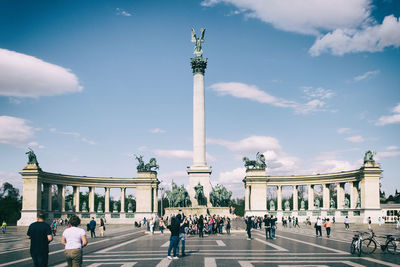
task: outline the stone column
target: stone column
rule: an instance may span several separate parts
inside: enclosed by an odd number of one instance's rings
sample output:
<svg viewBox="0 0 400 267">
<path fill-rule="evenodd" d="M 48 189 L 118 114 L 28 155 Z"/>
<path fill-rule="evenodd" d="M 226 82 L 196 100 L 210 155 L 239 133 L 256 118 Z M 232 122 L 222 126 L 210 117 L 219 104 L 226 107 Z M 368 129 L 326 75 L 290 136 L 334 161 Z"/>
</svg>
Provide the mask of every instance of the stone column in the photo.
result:
<svg viewBox="0 0 400 267">
<path fill-rule="evenodd" d="M 360 169 L 361 171 L 360 191 L 361 195 L 361 209 L 372 209 L 376 210 L 380 209 L 380 200 L 379 189 L 380 175 L 382 171 L 379 166 L 374 162 L 368 162 L 363 165 L 364 166 Z M 379 216 L 377 212 L 374 213 L 370 213 L 370 211 L 368 215 L 365 214 L 364 216 L 372 216 L 373 222 Z"/>
<path fill-rule="evenodd" d="M 297 185 L 293 185 L 293 210 L 296 211 L 298 210 L 298 187 Z"/>
<path fill-rule="evenodd" d="M 95 211 L 95 187 L 89 187 L 89 211 L 90 213 L 94 213 Z"/>
<path fill-rule="evenodd" d="M 344 183 L 338 183 L 336 184 L 337 192 L 337 209 L 343 209 L 344 207 Z"/>
<path fill-rule="evenodd" d="M 120 202 L 121 206 L 120 210 L 121 214 L 123 212 L 125 212 L 125 192 L 126 188 L 122 187 L 121 190 Z"/>
<path fill-rule="evenodd" d="M 50 184 L 46 183 L 43 183 L 43 205 L 45 206 L 41 208 L 44 210 L 49 211 L 49 204 L 50 200 L 49 202 L 50 188 Z"/>
<path fill-rule="evenodd" d="M 80 187 L 78 186 L 74 186 L 73 189 L 73 205 L 75 209 L 75 212 L 80 212 Z"/>
<path fill-rule="evenodd" d="M 355 209 L 357 204 L 358 196 L 359 198 L 358 185 L 359 181 L 352 181 L 354 182 L 350 182 L 350 193 L 351 197 L 350 204 L 351 209 Z"/>
<path fill-rule="evenodd" d="M 105 211 L 106 213 L 110 212 L 110 189 L 111 188 L 107 187 L 105 189 Z"/>
<path fill-rule="evenodd" d="M 307 191 L 308 197 L 308 210 L 314 210 L 314 185 L 308 185 L 308 193 Z"/>
<path fill-rule="evenodd" d="M 154 194 L 153 195 L 154 211 L 152 212 L 157 213 L 158 213 L 158 189 L 159 188 L 155 187 L 153 189 Z"/>
<path fill-rule="evenodd" d="M 58 185 L 58 194 L 59 204 L 59 208 L 61 212 L 65 212 L 65 196 L 66 186 L 64 185 Z"/>
<path fill-rule="evenodd" d="M 247 185 L 246 184 L 245 191 L 245 211 L 251 210 L 250 209 L 249 205 L 250 201 L 250 192 L 249 194 L 250 190 L 249 187 L 251 186 Z"/>
<path fill-rule="evenodd" d="M 277 209 L 278 211 L 282 211 L 282 190 L 281 185 L 278 185 L 277 188 Z"/>
<path fill-rule="evenodd" d="M 323 192 L 323 208 L 325 209 L 329 209 L 330 207 L 330 195 L 329 184 L 322 184 Z"/>
</svg>

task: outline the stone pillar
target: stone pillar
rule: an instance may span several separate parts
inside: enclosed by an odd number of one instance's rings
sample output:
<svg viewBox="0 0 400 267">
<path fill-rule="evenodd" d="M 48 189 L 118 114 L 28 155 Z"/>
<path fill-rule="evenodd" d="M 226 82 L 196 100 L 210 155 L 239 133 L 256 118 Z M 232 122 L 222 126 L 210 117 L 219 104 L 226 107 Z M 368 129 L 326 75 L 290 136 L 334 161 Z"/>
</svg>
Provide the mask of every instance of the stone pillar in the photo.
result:
<svg viewBox="0 0 400 267">
<path fill-rule="evenodd" d="M 323 208 L 325 209 L 329 209 L 330 207 L 330 195 L 329 184 L 322 184 L 323 192 Z"/>
<path fill-rule="evenodd" d="M 89 187 L 89 211 L 90 213 L 94 213 L 95 211 L 95 187 Z"/>
<path fill-rule="evenodd" d="M 245 211 L 249 211 L 250 209 L 250 185 L 246 185 L 245 190 Z"/>
<path fill-rule="evenodd" d="M 155 186 L 153 189 L 153 198 L 154 208 L 153 212 L 156 213 L 158 213 L 158 190 Z"/>
<path fill-rule="evenodd" d="M 350 201 L 351 209 L 355 209 L 357 204 L 358 196 L 359 198 L 358 186 L 359 182 L 357 181 L 352 181 L 354 182 L 350 182 Z"/>
<path fill-rule="evenodd" d="M 380 209 L 380 202 L 379 187 L 380 175 L 382 171 L 379 166 L 374 162 L 366 162 L 361 169 L 361 179 L 360 183 L 361 195 L 361 209 Z M 371 214 L 373 216 L 378 218 L 377 214 Z M 377 220 L 374 217 L 373 220 Z"/>
<path fill-rule="evenodd" d="M 65 196 L 66 186 L 64 185 L 58 185 L 58 196 L 59 204 L 59 208 L 61 212 L 65 212 Z"/>
<path fill-rule="evenodd" d="M 80 187 L 78 186 L 74 186 L 73 189 L 73 201 L 74 211 L 76 212 L 80 212 Z"/>
<path fill-rule="evenodd" d="M 44 210 L 48 211 L 49 209 L 49 196 L 50 188 L 50 184 L 46 183 L 43 183 L 43 205 L 42 210 Z"/>
<path fill-rule="evenodd" d="M 252 184 L 251 189 L 250 206 L 253 211 L 265 213 L 266 209 L 267 209 L 266 204 L 267 197 L 266 188 L 265 184 Z"/>
<path fill-rule="evenodd" d="M 125 192 L 126 188 L 122 187 L 121 190 L 120 202 L 121 206 L 120 210 L 121 214 L 123 212 L 125 212 Z"/>
<path fill-rule="evenodd" d="M 110 189 L 111 188 L 107 187 L 105 189 L 105 211 L 106 213 L 110 212 Z"/>
<path fill-rule="evenodd" d="M 277 188 L 277 209 L 278 211 L 282 211 L 282 190 L 281 185 L 278 185 Z"/>
<path fill-rule="evenodd" d="M 308 210 L 314 210 L 314 185 L 308 185 L 308 193 L 307 191 L 308 197 Z"/>
<path fill-rule="evenodd" d="M 299 186 L 295 185 L 293 187 L 293 210 L 296 211 L 298 210 L 298 187 Z"/>
<path fill-rule="evenodd" d="M 337 194 L 337 209 L 343 209 L 344 207 L 344 187 L 345 183 L 338 183 L 336 184 Z"/>
</svg>

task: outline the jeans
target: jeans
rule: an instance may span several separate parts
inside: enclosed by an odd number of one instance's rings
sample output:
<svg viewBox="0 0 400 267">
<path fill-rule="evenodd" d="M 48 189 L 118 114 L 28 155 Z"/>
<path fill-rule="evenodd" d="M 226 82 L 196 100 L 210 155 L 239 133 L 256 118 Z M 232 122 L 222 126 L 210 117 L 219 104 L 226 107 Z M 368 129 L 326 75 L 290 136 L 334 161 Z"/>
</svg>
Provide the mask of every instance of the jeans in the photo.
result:
<svg viewBox="0 0 400 267">
<path fill-rule="evenodd" d="M 272 227 L 271 230 L 271 237 L 274 238 L 275 238 L 275 229 L 276 231 L 275 227 Z"/>
<path fill-rule="evenodd" d="M 199 228 L 199 237 L 203 237 L 204 236 L 203 233 L 203 229 L 201 228 Z"/>
<path fill-rule="evenodd" d="M 179 240 L 179 236 L 171 236 L 170 239 L 170 244 L 168 250 L 168 256 L 171 256 L 171 251 L 173 248 L 173 256 L 175 257 L 177 255 L 177 251 Z"/>
<path fill-rule="evenodd" d="M 91 237 L 93 237 L 91 238 L 96 237 L 95 230 L 96 229 L 90 229 Z"/>
<path fill-rule="evenodd" d="M 251 228 L 248 228 L 247 231 L 248 238 L 252 239 L 251 238 Z"/>
<path fill-rule="evenodd" d="M 82 250 L 80 249 L 68 249 L 66 250 L 65 251 L 65 256 L 67 261 L 68 267 L 78 267 L 82 266 Z"/>
<path fill-rule="evenodd" d="M 270 227 L 266 227 L 265 230 L 266 235 L 266 239 L 272 239 L 271 234 L 271 228 Z"/>
<path fill-rule="evenodd" d="M 316 226 L 316 233 L 317 237 L 319 232 L 319 236 L 322 236 L 322 231 L 321 226 Z"/>
<path fill-rule="evenodd" d="M 329 227 L 326 228 L 327 236 L 329 237 L 330 236 L 331 228 Z"/>
<path fill-rule="evenodd" d="M 181 255 L 185 255 L 185 233 L 181 233 L 179 234 L 178 247 L 178 254 L 179 252 L 179 242 L 180 240 L 182 244 L 181 251 Z"/>
<path fill-rule="evenodd" d="M 223 226 L 221 225 L 219 225 L 219 233 L 222 234 L 223 232 Z"/>
<path fill-rule="evenodd" d="M 48 253 L 31 253 L 31 256 L 35 267 L 47 267 L 48 265 Z"/>
</svg>

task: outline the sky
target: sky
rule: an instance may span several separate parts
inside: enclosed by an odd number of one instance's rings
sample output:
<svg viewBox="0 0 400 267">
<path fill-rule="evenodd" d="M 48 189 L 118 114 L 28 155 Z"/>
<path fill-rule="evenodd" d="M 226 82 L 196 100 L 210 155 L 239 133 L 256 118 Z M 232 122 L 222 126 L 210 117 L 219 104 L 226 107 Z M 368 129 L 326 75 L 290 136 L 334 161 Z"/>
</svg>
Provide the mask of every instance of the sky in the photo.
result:
<svg viewBox="0 0 400 267">
<path fill-rule="evenodd" d="M 186 169 L 192 162 L 192 111 L 193 77 L 190 65 L 194 45 L 191 41 L 191 29 L 206 28 L 203 56 L 209 58 L 205 78 L 207 162 L 212 167 L 211 184 L 223 184 L 237 197 L 244 197 L 244 169 L 242 157 L 254 158 L 258 151 L 266 155 L 267 175 L 292 175 L 326 173 L 359 169 L 367 149 L 376 152 L 375 158 L 383 170 L 382 187 L 387 195 L 400 188 L 400 178 L 397 169 L 400 162 L 400 1 L 334 0 L 283 0 L 119 1 L 40 1 L 1 0 L 0 6 L 0 183 L 8 182 L 22 190 L 22 179 L 19 173 L 26 164 L 28 147 L 33 148 L 43 171 L 76 175 L 108 177 L 136 177 L 136 162 L 133 154 L 144 156 L 145 162 L 154 156 L 160 166 L 158 177 L 168 189 L 172 180 L 178 184 L 189 184 Z"/>
</svg>

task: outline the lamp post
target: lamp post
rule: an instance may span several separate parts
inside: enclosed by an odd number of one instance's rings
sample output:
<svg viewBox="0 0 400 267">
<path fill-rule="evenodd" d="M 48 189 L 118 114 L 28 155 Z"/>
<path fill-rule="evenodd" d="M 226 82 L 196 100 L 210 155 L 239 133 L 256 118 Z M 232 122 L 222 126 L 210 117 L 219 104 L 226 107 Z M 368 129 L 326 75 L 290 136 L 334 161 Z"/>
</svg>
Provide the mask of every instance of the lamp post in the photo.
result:
<svg viewBox="0 0 400 267">
<path fill-rule="evenodd" d="M 161 193 L 161 211 L 160 213 L 162 218 L 163 216 L 163 201 L 164 187 L 160 186 L 162 187 L 159 187 L 159 189 Z"/>
</svg>

